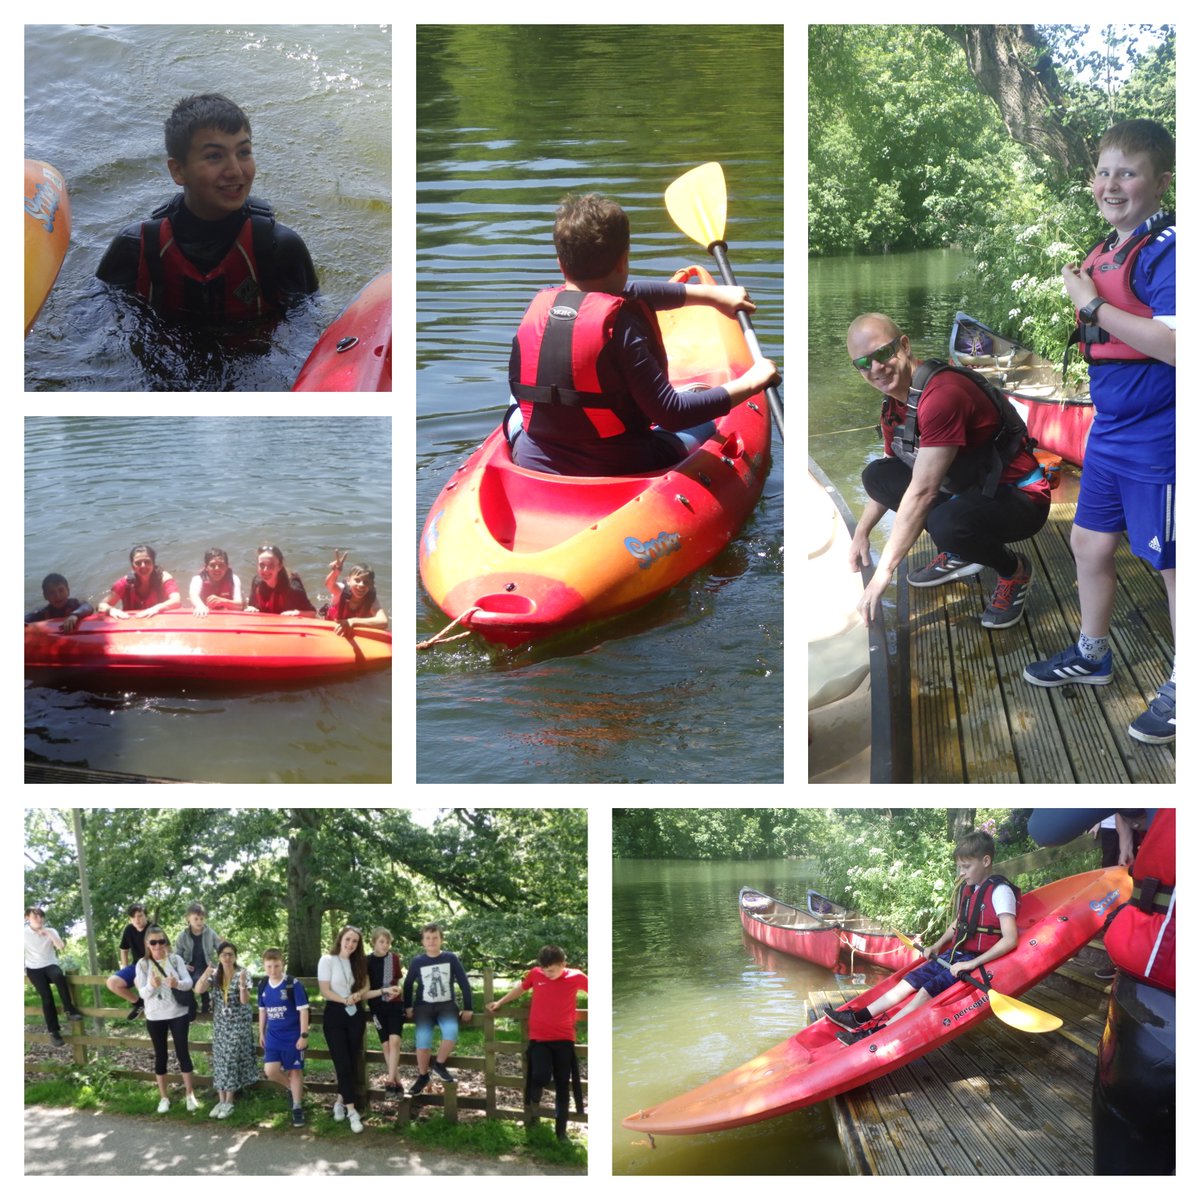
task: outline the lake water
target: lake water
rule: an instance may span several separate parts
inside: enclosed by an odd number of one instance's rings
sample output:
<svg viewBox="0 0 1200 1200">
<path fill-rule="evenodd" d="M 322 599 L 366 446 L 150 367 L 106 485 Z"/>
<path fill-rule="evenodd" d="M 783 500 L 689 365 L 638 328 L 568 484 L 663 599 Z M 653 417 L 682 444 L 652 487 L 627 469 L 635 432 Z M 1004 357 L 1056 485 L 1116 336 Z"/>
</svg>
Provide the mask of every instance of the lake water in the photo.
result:
<svg viewBox="0 0 1200 1200">
<path fill-rule="evenodd" d="M 72 211 L 71 243 L 58 282 L 25 344 L 25 390 L 150 391 L 287 391 L 321 331 L 368 281 L 391 263 L 391 34 L 388 26 L 313 25 L 155 25 L 25 26 L 25 156 L 54 164 L 66 179 Z M 278 220 L 302 234 L 322 283 L 319 295 L 285 320 L 232 338 L 192 331 L 152 318 L 126 298 L 108 296 L 93 274 L 112 238 L 128 223 L 143 219 L 178 190 L 167 173 L 162 124 L 178 98 L 211 90 L 226 93 L 245 111 L 251 124 L 257 168 L 254 194 L 272 204 Z"/>
<path fill-rule="evenodd" d="M 323 584 L 335 547 L 349 550 L 348 565 L 362 561 L 374 568 L 380 604 L 392 611 L 390 419 L 382 417 L 180 417 L 27 417 L 25 421 L 25 610 L 41 607 L 41 579 L 53 570 L 67 576 L 74 596 L 96 603 L 129 568 L 128 551 L 137 542 L 148 541 L 185 593 L 209 546 L 223 547 L 246 590 L 255 574 L 255 549 L 264 542 L 279 546 L 316 605 L 326 601 Z M 306 688 L 195 694 L 105 693 L 25 684 L 25 741 L 27 759 L 204 782 L 383 783 L 391 781 L 391 671 Z"/>
<path fill-rule="evenodd" d="M 803 905 L 806 887 L 815 880 L 812 865 L 786 860 L 715 862 L 613 860 L 613 1173 L 619 1175 L 753 1175 L 846 1174 L 846 1166 L 828 1103 L 741 1128 L 697 1136 L 657 1136 L 654 1150 L 637 1133 L 621 1127 L 621 1119 L 645 1106 L 666 1100 L 732 1069 L 795 1033 L 805 1022 L 804 1007 L 809 991 L 832 986 L 834 975 L 818 966 L 769 949 L 745 935 L 738 913 L 737 894 L 743 884 Z"/>
<path fill-rule="evenodd" d="M 729 188 L 728 242 L 734 271 L 760 305 L 755 321 L 766 355 L 783 364 L 783 90 L 781 26 L 481 26 L 417 27 L 417 423 L 415 544 L 427 512 L 447 478 L 496 425 L 507 401 L 507 364 L 512 336 L 534 291 L 558 280 L 551 236 L 553 213 L 565 192 L 595 190 L 615 196 L 631 215 L 634 277 L 666 278 L 680 265 L 709 262 L 706 252 L 674 228 L 661 199 L 666 185 L 690 168 L 712 159 L 723 163 Z M 640 613 L 535 650 L 498 651 L 472 639 L 422 654 L 417 667 L 417 779 L 424 782 L 781 782 L 783 769 L 783 451 L 777 440 L 763 499 L 738 539 L 705 570 Z M 416 582 L 418 637 L 429 637 L 447 623 Z"/>
</svg>

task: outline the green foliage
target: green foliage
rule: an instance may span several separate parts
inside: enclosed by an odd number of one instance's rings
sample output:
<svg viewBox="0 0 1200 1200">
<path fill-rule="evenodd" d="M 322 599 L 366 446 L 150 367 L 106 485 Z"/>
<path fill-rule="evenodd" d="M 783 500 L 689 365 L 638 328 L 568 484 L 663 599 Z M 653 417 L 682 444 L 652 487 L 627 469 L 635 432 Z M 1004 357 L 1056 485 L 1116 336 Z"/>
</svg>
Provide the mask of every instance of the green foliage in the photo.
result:
<svg viewBox="0 0 1200 1200">
<path fill-rule="evenodd" d="M 799 847 L 811 844 L 813 831 L 821 827 L 824 822 L 819 810 L 792 808 L 758 809 L 649 809 L 613 809 L 613 854 L 622 858 L 660 858 L 718 860 L 784 857 L 799 853 Z"/>
</svg>

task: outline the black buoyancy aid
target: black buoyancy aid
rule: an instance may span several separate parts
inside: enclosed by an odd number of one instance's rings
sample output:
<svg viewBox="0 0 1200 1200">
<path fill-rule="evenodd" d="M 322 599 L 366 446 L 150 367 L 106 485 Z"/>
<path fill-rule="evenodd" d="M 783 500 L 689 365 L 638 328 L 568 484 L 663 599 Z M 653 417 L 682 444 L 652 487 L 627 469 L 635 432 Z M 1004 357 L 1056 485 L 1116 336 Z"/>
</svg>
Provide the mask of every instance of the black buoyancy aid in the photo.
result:
<svg viewBox="0 0 1200 1200">
<path fill-rule="evenodd" d="M 962 951 L 973 954 L 982 953 L 996 944 L 1002 936 L 999 917 L 994 908 L 992 899 L 996 886 L 1003 884 L 1012 889 L 1019 910 L 1020 898 L 1020 889 L 1003 875 L 991 875 L 973 892 L 964 886 L 959 899 L 957 919 L 952 951 Z"/>
<path fill-rule="evenodd" d="M 141 243 L 136 289 L 156 310 L 172 315 L 248 321 L 277 311 L 271 271 L 274 249 L 274 213 L 268 204 L 252 197 L 246 203 L 247 216 L 224 258 L 211 271 L 203 272 L 187 258 L 176 241 L 171 222 L 182 204 L 181 195 L 154 210 L 151 220 L 141 225 Z"/>
<path fill-rule="evenodd" d="M 1117 308 L 1141 317 L 1153 318 L 1153 311 L 1136 293 L 1133 286 L 1133 272 L 1139 252 L 1175 222 L 1175 214 L 1159 213 L 1152 220 L 1148 229 L 1118 246 L 1120 235 L 1115 229 L 1092 247 L 1080 268 L 1091 277 L 1099 295 Z M 1076 311 L 1076 324 L 1064 352 L 1064 371 L 1072 344 L 1078 344 L 1085 360 L 1090 364 L 1129 361 L 1154 361 L 1151 357 L 1123 342 L 1097 324 L 1084 324 Z"/>
<path fill-rule="evenodd" d="M 311 606 L 299 576 L 294 574 L 287 575 L 286 584 L 279 583 L 273 588 L 269 588 L 261 577 L 256 574 L 251 584 L 246 604 L 260 611 L 277 615 L 295 608 L 303 611 Z"/>
<path fill-rule="evenodd" d="M 1175 951 L 1176 929 L 1175 897 L 1176 875 L 1175 812 L 1174 808 L 1158 810 L 1132 864 L 1134 882 L 1133 895 L 1115 914 L 1105 937 L 1105 945 L 1114 964 L 1124 973 L 1161 988 L 1175 991 Z"/>
<path fill-rule="evenodd" d="M 651 331 L 655 355 L 666 372 L 667 359 L 655 315 L 643 302 L 611 293 L 575 291 L 564 286 L 540 291 L 529 306 L 513 340 L 509 372 L 511 394 L 519 401 L 525 429 L 532 438 L 567 441 L 649 431 L 649 422 L 633 400 L 613 360 L 613 333 L 618 314 L 626 305 L 635 305 Z"/>
<path fill-rule="evenodd" d="M 891 399 L 885 395 L 881 415 L 881 422 L 896 425 L 891 445 L 892 454 L 913 468 L 919 447 L 918 406 L 920 397 L 932 378 L 944 371 L 950 371 L 968 379 L 984 393 L 995 407 L 1000 419 L 996 432 L 990 440 L 973 449 L 960 448 L 942 484 L 942 491 L 957 493 L 977 490 L 987 497 L 994 497 L 1005 468 L 1023 449 L 1032 452 L 1037 443 L 1029 435 L 1023 420 L 1006 395 L 976 371 L 930 358 L 917 365 L 910 387 L 904 419 L 899 423 L 893 415 Z"/>
</svg>

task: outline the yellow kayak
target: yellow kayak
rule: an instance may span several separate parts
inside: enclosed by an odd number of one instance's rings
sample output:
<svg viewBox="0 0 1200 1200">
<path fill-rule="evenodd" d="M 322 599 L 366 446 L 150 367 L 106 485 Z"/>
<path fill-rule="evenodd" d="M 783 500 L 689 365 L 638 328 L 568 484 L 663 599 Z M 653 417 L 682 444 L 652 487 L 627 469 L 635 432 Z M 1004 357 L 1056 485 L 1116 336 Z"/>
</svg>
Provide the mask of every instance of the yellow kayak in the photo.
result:
<svg viewBox="0 0 1200 1200">
<path fill-rule="evenodd" d="M 25 159 L 25 332 L 27 336 L 56 279 L 66 253 L 70 234 L 70 206 L 64 177 L 53 167 L 43 161 Z"/>
</svg>

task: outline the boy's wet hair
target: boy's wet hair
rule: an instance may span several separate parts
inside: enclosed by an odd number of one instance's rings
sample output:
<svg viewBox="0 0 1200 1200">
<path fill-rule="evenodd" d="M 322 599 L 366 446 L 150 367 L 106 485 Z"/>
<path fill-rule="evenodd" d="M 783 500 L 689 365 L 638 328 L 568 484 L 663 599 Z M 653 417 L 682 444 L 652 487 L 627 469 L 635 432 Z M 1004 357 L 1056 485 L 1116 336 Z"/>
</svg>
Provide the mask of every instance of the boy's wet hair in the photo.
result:
<svg viewBox="0 0 1200 1200">
<path fill-rule="evenodd" d="M 994 837 L 982 830 L 975 830 L 963 836 L 955 846 L 955 857 L 981 859 L 986 856 L 995 861 L 995 846 Z"/>
<path fill-rule="evenodd" d="M 537 959 L 538 965 L 543 968 L 559 963 L 565 963 L 566 959 L 565 952 L 559 947 L 555 945 L 546 945 L 539 951 Z"/>
<path fill-rule="evenodd" d="M 241 108 L 221 94 L 211 93 L 184 98 L 178 102 L 164 125 L 165 140 L 168 157 L 185 164 L 194 135 L 201 129 L 210 128 L 228 134 L 236 134 L 243 129 L 251 136 L 250 123 Z"/>
<path fill-rule="evenodd" d="M 48 592 L 51 587 L 58 586 L 69 586 L 68 580 L 61 573 L 50 573 L 45 576 L 42 582 L 42 593 L 44 598 L 48 598 Z"/>
<path fill-rule="evenodd" d="M 1115 124 L 1103 135 L 1097 151 L 1098 155 L 1109 149 L 1116 149 L 1127 155 L 1144 154 L 1149 158 L 1153 175 L 1157 178 L 1167 172 L 1173 172 L 1175 164 L 1175 140 L 1169 131 L 1159 123 L 1146 119 L 1132 119 Z"/>
<path fill-rule="evenodd" d="M 615 201 L 594 192 L 580 196 L 570 195 L 564 197 L 556 214 L 554 229 L 554 242 L 561 268 L 567 277 L 576 280 L 598 279 L 613 270 L 630 245 L 630 230 L 628 217 Z"/>
</svg>

